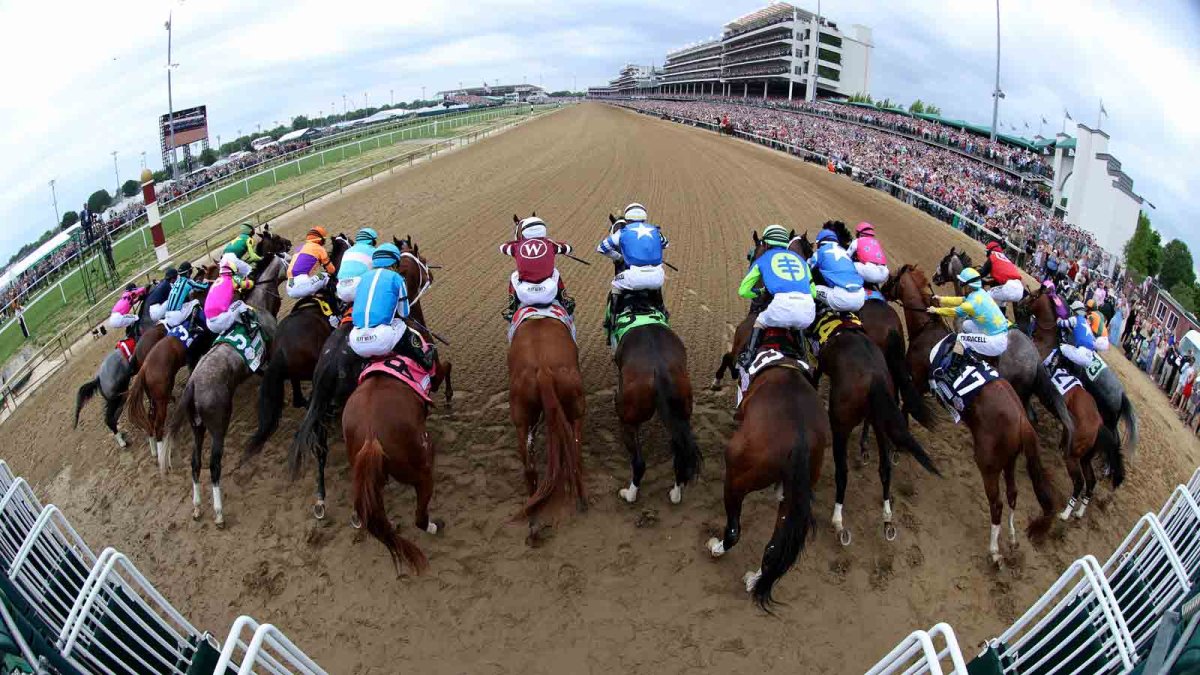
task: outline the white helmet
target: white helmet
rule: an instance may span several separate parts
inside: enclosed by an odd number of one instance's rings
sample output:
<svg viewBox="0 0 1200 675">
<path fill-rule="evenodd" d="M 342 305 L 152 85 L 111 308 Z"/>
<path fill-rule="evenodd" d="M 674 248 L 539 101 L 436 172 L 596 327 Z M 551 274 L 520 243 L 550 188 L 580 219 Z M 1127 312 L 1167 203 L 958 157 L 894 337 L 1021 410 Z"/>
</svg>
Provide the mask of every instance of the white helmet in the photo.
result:
<svg viewBox="0 0 1200 675">
<path fill-rule="evenodd" d="M 222 254 L 219 265 L 223 269 L 228 269 L 232 271 L 236 270 L 238 267 L 238 259 L 236 255 L 230 252 Z"/>
<path fill-rule="evenodd" d="M 532 216 L 524 219 L 517 223 L 514 229 L 514 239 L 519 240 L 525 238 L 547 237 L 547 229 L 546 225 L 542 219 L 536 216 Z"/>
<path fill-rule="evenodd" d="M 631 222 L 647 221 L 648 215 L 644 206 L 638 203 L 630 203 L 625 209 L 623 215 L 624 220 Z"/>
</svg>

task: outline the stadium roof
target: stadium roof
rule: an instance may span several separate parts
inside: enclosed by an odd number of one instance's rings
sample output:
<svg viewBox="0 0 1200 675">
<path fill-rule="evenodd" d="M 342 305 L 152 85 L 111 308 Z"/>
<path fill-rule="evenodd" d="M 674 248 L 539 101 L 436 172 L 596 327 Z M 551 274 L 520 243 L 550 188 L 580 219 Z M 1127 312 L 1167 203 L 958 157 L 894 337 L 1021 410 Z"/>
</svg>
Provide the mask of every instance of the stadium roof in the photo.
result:
<svg viewBox="0 0 1200 675">
<path fill-rule="evenodd" d="M 278 140 L 278 142 L 283 143 L 300 138 L 309 131 L 308 127 L 292 131 L 281 136 Z"/>
<path fill-rule="evenodd" d="M 785 15 L 790 16 L 797 9 L 791 5 L 781 2 L 777 2 L 733 20 L 726 24 L 724 28 L 734 31 L 736 31 L 747 25 L 763 20 L 780 17 Z"/>
<path fill-rule="evenodd" d="M 33 251 L 14 264 L 0 276 L 0 288 L 6 287 L 18 276 L 46 256 L 66 243 L 70 239 L 73 232 L 81 228 L 78 223 L 56 234 Z"/>
</svg>

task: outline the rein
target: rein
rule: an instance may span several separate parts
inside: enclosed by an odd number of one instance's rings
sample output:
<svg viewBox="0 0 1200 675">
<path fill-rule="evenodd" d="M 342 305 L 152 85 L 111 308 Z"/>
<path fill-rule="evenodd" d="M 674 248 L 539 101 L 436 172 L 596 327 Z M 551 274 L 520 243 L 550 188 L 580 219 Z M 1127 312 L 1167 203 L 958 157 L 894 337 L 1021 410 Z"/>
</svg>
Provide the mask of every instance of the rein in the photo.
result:
<svg viewBox="0 0 1200 675">
<path fill-rule="evenodd" d="M 418 304 L 423 294 L 429 289 L 432 284 L 432 276 L 426 263 L 413 253 L 406 251 L 401 253 L 401 258 L 408 258 L 414 261 L 417 265 L 420 271 L 419 281 L 420 287 L 414 299 L 410 301 L 410 305 L 414 306 Z"/>
</svg>

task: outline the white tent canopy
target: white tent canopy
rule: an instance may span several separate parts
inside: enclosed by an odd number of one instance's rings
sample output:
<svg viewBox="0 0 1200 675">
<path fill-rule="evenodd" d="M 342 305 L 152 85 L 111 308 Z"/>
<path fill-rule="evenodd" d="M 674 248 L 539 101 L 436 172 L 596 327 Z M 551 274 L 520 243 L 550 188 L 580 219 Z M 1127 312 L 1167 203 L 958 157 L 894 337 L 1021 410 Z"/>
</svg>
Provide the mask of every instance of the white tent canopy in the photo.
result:
<svg viewBox="0 0 1200 675">
<path fill-rule="evenodd" d="M 18 276 L 42 258 L 67 242 L 70 238 L 73 232 L 81 228 L 78 223 L 56 234 L 36 249 L 14 264 L 0 276 L 0 288 L 5 288 Z"/>
<path fill-rule="evenodd" d="M 1184 335 L 1180 341 L 1180 350 L 1184 353 L 1192 353 L 1200 356 L 1200 331 L 1190 330 Z"/>
</svg>

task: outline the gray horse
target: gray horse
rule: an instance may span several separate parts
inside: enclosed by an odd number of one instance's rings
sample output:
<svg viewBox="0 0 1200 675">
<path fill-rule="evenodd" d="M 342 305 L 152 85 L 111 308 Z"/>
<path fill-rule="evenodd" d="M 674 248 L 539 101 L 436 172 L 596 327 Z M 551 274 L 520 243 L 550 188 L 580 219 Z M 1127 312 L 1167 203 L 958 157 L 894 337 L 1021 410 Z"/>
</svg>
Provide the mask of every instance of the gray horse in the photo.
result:
<svg viewBox="0 0 1200 675">
<path fill-rule="evenodd" d="M 131 369 L 129 364 L 119 351 L 114 349 L 103 359 L 94 379 L 83 384 L 78 390 L 74 415 L 74 425 L 77 429 L 81 408 L 99 391 L 105 401 L 104 419 L 106 424 L 111 431 L 118 446 L 123 449 L 127 447 L 127 443 L 117 427 L 117 423 L 122 411 L 131 377 Z"/>
<path fill-rule="evenodd" d="M 245 361 L 228 343 L 219 343 L 202 357 L 189 378 L 179 405 L 175 408 L 170 425 L 172 437 L 179 435 L 186 420 L 191 425 L 194 443 L 191 466 L 193 485 L 193 519 L 199 519 L 201 506 L 200 475 L 202 450 L 206 431 L 212 434 L 210 469 L 216 526 L 224 527 L 224 519 L 220 483 L 223 448 L 233 408 L 233 398 L 239 385 L 252 375 Z M 272 256 L 258 275 L 258 281 L 246 298 L 246 304 L 256 310 L 263 335 L 269 344 L 278 325 L 275 316 L 281 304 L 278 287 L 285 277 L 284 257 Z"/>
<path fill-rule="evenodd" d="M 1061 447 L 1065 449 L 1073 446 L 1074 422 L 1062 396 L 1053 385 L 1050 375 L 1044 366 L 1036 346 L 1028 335 L 1014 326 L 1008 333 L 1008 347 L 996 363 L 996 369 L 1002 377 L 1010 383 L 1022 402 L 1030 420 L 1037 419 L 1030 400 L 1035 394 L 1041 403 L 1059 420 L 1063 427 Z M 962 288 L 957 278 L 962 269 L 972 264 L 968 253 L 951 248 L 949 253 L 941 260 L 931 282 L 940 285 L 952 284 L 956 294 L 962 295 Z"/>
</svg>

